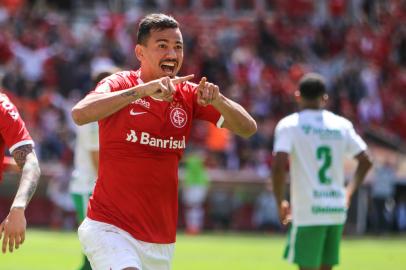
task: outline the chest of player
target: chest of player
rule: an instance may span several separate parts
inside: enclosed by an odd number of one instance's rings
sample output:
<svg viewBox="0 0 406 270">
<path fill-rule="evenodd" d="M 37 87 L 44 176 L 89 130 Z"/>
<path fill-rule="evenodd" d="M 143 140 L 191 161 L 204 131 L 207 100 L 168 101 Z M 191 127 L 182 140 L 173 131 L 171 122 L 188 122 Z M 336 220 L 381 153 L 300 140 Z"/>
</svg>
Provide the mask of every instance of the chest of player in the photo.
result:
<svg viewBox="0 0 406 270">
<path fill-rule="evenodd" d="M 139 131 L 143 131 L 164 136 L 181 136 L 186 134 L 191 124 L 191 111 L 183 100 L 175 101 L 171 103 L 159 100 L 149 97 L 146 98 L 138 99 L 126 107 L 120 114 L 125 114 L 125 123 L 123 123 L 125 127 Z"/>
<path fill-rule="evenodd" d="M 122 142 L 127 144 L 144 145 L 166 149 L 176 149 L 183 148 L 190 132 L 192 115 L 192 110 L 184 100 L 178 100 L 170 103 L 168 102 L 157 100 L 151 97 L 138 99 L 103 121 L 100 127 L 101 141 L 118 142 Z"/>
</svg>

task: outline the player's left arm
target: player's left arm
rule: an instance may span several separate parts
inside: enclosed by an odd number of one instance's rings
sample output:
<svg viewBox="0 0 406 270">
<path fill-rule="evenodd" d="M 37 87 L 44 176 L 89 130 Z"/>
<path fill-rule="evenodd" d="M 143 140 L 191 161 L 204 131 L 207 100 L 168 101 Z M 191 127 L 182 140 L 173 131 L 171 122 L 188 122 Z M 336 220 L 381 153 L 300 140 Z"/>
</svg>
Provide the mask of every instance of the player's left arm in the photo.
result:
<svg viewBox="0 0 406 270">
<path fill-rule="evenodd" d="M 221 126 L 230 130 L 236 134 L 245 138 L 252 136 L 257 130 L 257 126 L 256 122 L 242 106 L 235 102 L 229 99 L 220 93 L 218 86 L 212 83 L 207 82 L 207 78 L 203 77 L 200 82 L 197 89 L 197 101 L 199 105 L 206 106 L 211 104 L 224 118 L 224 124 Z"/>
<path fill-rule="evenodd" d="M 363 182 L 368 172 L 371 168 L 373 164 L 370 157 L 366 151 L 361 151 L 360 153 L 355 156 L 355 158 L 358 162 L 352 181 L 349 182 L 346 188 L 346 201 L 347 209 L 350 205 L 351 199 L 354 193 Z"/>
<path fill-rule="evenodd" d="M 0 240 L 2 237 L 2 251 L 4 254 L 7 250 L 7 244 L 9 247 L 9 251 L 12 252 L 14 248 L 18 249 L 20 244 L 24 243 L 26 226 L 25 210 L 37 187 L 40 175 L 40 169 L 38 160 L 31 144 L 27 144 L 16 148 L 12 153 L 17 166 L 21 169 L 22 173 L 19 186 L 15 197 L 8 215 L 0 225 Z"/>
</svg>

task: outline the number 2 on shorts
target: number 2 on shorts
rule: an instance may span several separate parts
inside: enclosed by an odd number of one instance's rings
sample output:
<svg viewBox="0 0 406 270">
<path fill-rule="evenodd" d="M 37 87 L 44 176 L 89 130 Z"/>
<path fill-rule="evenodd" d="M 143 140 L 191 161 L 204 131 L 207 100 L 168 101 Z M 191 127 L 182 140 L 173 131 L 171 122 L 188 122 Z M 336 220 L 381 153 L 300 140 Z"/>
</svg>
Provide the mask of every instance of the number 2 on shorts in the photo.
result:
<svg viewBox="0 0 406 270">
<path fill-rule="evenodd" d="M 326 185 L 331 184 L 332 180 L 326 174 L 327 170 L 331 167 L 332 161 L 331 148 L 327 146 L 321 146 L 317 148 L 317 154 L 316 152 L 317 158 L 318 160 L 322 160 L 324 162 L 323 163 L 318 172 L 318 175 L 320 183 Z"/>
</svg>

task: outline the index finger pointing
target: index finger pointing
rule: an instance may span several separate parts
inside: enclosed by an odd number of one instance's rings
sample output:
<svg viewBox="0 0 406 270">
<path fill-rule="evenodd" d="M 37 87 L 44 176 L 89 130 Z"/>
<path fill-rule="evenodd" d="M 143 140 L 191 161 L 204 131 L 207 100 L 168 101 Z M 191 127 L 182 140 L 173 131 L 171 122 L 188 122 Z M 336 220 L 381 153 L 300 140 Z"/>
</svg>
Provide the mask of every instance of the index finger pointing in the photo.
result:
<svg viewBox="0 0 406 270">
<path fill-rule="evenodd" d="M 201 89 L 205 87 L 205 82 L 206 84 L 207 78 L 206 77 L 202 77 L 199 83 L 198 88 Z"/>
<path fill-rule="evenodd" d="M 194 74 L 190 74 L 192 75 L 188 75 L 186 76 L 180 77 L 173 79 L 171 79 L 172 83 L 174 84 L 178 84 L 189 80 L 194 78 Z"/>
</svg>

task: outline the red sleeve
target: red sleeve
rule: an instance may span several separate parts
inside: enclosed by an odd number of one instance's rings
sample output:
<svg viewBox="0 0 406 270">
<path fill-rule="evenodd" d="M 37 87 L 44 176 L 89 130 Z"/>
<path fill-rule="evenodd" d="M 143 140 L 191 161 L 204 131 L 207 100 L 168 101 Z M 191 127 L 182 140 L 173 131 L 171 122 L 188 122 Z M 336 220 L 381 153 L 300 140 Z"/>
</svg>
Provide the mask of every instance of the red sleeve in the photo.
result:
<svg viewBox="0 0 406 270">
<path fill-rule="evenodd" d="M 96 88 L 91 92 L 89 93 L 105 93 L 117 91 L 127 89 L 132 87 L 136 85 L 130 71 L 123 71 L 116 73 L 109 76 L 100 81 L 96 86 Z"/>
<path fill-rule="evenodd" d="M 11 154 L 11 152 L 18 147 L 22 145 L 29 144 L 34 145 L 33 141 L 30 135 L 25 126 L 25 124 L 21 118 L 14 104 L 10 101 L 6 95 L 0 93 L 0 119 L 1 117 L 0 126 L 0 134 L 3 139 L 6 146 L 9 150 Z"/>
<path fill-rule="evenodd" d="M 219 127 L 223 124 L 224 120 L 222 116 L 214 107 L 210 105 L 206 106 L 202 106 L 197 103 L 197 85 L 193 85 L 192 88 L 194 109 L 194 113 L 193 117 L 196 119 L 205 120 L 210 122 Z"/>
</svg>

